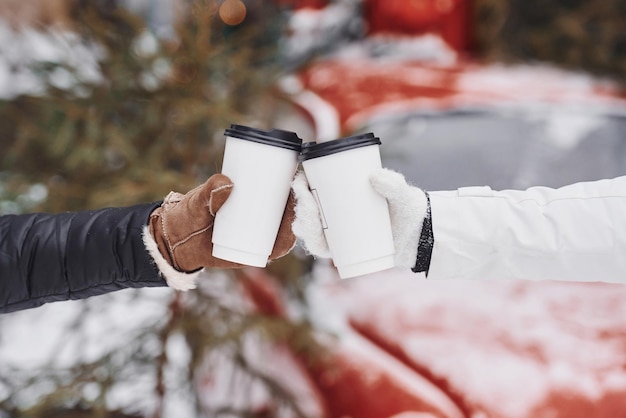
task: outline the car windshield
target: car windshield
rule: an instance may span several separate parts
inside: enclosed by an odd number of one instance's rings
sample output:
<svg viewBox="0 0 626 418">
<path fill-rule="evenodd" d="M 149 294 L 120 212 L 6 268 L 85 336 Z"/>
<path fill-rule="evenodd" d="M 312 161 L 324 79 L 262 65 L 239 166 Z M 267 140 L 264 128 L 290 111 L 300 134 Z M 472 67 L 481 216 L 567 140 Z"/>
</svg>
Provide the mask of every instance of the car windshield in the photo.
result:
<svg viewBox="0 0 626 418">
<path fill-rule="evenodd" d="M 493 189 L 524 188 L 538 185 L 556 187 L 575 182 L 615 177 L 626 172 L 626 117 L 580 109 L 571 110 L 555 107 L 541 112 L 527 110 L 507 111 L 485 110 L 468 110 L 429 112 L 416 112 L 406 115 L 372 120 L 363 130 L 375 132 L 385 144 L 381 149 L 384 165 L 402 172 L 415 184 L 430 190 L 437 190 L 489 184 Z"/>
</svg>

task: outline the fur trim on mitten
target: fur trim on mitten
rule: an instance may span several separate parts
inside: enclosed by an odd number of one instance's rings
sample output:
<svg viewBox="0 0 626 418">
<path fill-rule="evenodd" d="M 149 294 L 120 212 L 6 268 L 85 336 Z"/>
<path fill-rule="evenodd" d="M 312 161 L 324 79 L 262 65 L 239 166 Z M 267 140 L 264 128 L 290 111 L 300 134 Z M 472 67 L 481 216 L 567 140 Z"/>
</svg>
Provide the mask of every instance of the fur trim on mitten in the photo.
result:
<svg viewBox="0 0 626 418">
<path fill-rule="evenodd" d="M 292 230 L 295 236 L 301 240 L 306 251 L 311 255 L 322 258 L 330 258 L 331 254 L 324 234 L 318 206 L 314 196 L 311 192 L 304 172 L 298 172 L 292 184 L 292 189 L 294 193 L 296 202 L 295 211 L 295 219 L 292 224 Z"/>
<path fill-rule="evenodd" d="M 143 241 L 146 248 L 153 259 L 157 267 L 165 279 L 168 285 L 169 286 L 177 290 L 182 290 L 184 291 L 194 289 L 196 288 L 196 281 L 202 270 L 190 273 L 184 273 L 173 268 L 161 254 L 159 251 L 157 243 L 151 235 L 148 226 L 144 226 L 142 235 Z"/>
<path fill-rule="evenodd" d="M 427 198 L 424 191 L 407 183 L 403 175 L 390 169 L 382 168 L 370 177 L 370 181 L 374 189 L 388 201 L 395 248 L 395 258 L 396 266 L 413 268 L 416 264 L 419 242 L 425 217 L 427 213 Z"/>
</svg>

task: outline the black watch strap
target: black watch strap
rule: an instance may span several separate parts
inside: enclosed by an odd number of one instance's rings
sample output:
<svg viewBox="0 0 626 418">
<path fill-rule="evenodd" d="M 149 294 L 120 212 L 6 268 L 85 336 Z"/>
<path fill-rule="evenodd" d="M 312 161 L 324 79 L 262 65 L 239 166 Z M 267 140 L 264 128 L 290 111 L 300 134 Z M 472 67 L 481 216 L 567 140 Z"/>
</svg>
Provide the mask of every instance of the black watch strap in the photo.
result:
<svg viewBox="0 0 626 418">
<path fill-rule="evenodd" d="M 430 199 L 429 194 L 425 192 L 427 203 L 427 208 L 426 215 L 423 222 L 421 234 L 419 239 L 416 263 L 412 270 L 414 273 L 424 272 L 428 275 L 434 243 L 434 238 L 432 226 L 432 220 Z"/>
</svg>

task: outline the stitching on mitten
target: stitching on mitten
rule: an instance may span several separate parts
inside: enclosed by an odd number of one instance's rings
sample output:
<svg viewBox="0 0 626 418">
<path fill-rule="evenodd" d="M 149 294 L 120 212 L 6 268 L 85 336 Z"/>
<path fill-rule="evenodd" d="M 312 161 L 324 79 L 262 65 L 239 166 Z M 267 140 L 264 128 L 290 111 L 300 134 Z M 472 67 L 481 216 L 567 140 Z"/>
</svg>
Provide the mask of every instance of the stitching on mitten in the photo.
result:
<svg viewBox="0 0 626 418">
<path fill-rule="evenodd" d="M 175 257 L 173 250 L 173 247 L 171 243 L 170 238 L 167 232 L 166 223 L 166 214 L 167 213 L 163 212 L 161 218 L 161 224 L 163 235 L 167 244 L 168 250 L 169 253 L 172 259 L 172 263 L 175 265 L 173 266 L 179 270 L 180 270 L 180 268 L 177 263 Z"/>
<path fill-rule="evenodd" d="M 209 211 L 212 216 L 215 217 L 215 214 L 212 209 L 212 205 L 213 195 L 215 192 L 223 190 L 227 188 L 232 188 L 234 184 L 227 184 L 216 188 L 211 191 L 209 200 L 208 205 Z"/>
<path fill-rule="evenodd" d="M 165 211 L 166 210 L 167 210 L 174 206 L 181 201 L 184 196 L 183 194 L 177 192 L 171 191 L 165 198 L 162 205 Z"/>
<path fill-rule="evenodd" d="M 168 262 L 159 251 L 157 243 L 151 235 L 147 226 L 145 226 L 142 233 L 143 237 L 143 241 L 145 246 L 159 270 L 159 275 L 163 276 L 170 287 L 179 290 L 188 290 L 196 287 L 196 280 L 200 272 L 191 273 L 187 273 L 175 270 Z"/>
<path fill-rule="evenodd" d="M 176 243 L 172 248 L 173 253 L 174 249 L 181 245 L 185 243 L 192 238 L 209 230 L 213 225 L 213 223 L 212 223 L 206 227 L 191 234 L 184 239 Z"/>
</svg>

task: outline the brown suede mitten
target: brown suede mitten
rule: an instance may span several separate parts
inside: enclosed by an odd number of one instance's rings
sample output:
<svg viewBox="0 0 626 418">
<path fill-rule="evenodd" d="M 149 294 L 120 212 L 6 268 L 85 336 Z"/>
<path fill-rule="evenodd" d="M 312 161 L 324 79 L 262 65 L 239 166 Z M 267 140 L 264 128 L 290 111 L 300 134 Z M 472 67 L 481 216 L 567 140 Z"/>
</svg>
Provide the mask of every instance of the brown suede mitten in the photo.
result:
<svg viewBox="0 0 626 418">
<path fill-rule="evenodd" d="M 244 267 L 243 265 L 212 257 L 212 230 L 215 214 L 228 198 L 234 185 L 226 175 L 215 174 L 204 183 L 184 195 L 174 192 L 168 194 L 160 207 L 153 211 L 149 220 L 149 234 L 156 244 L 160 256 L 178 273 L 191 273 L 203 268 L 233 268 Z M 290 229 L 294 218 L 294 198 L 290 194 L 270 260 L 284 256 L 295 246 L 296 238 Z M 194 288 L 192 284 L 177 283 L 179 278 L 171 278 L 178 275 L 161 265 L 158 255 L 152 254 L 170 286 L 180 289 Z M 146 242 L 149 251 L 154 254 L 154 248 L 150 248 L 150 243 Z"/>
</svg>

